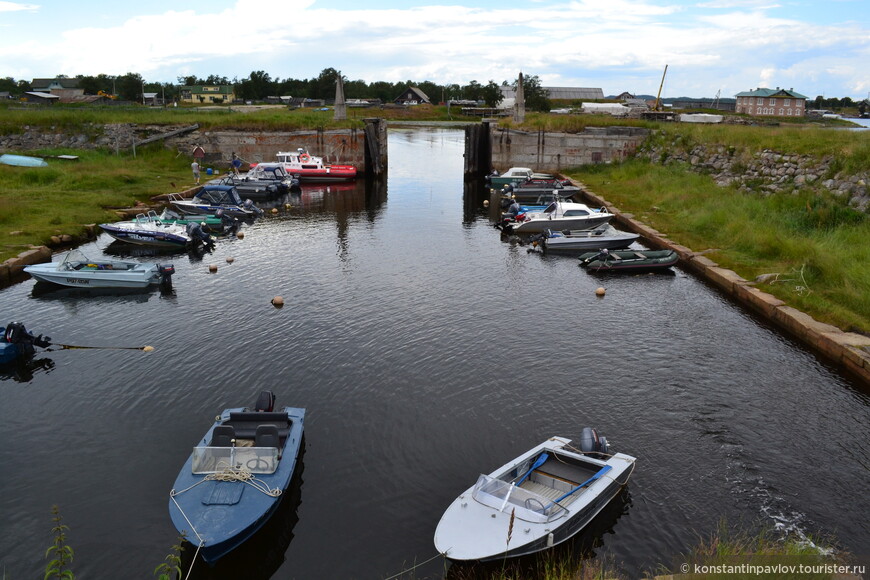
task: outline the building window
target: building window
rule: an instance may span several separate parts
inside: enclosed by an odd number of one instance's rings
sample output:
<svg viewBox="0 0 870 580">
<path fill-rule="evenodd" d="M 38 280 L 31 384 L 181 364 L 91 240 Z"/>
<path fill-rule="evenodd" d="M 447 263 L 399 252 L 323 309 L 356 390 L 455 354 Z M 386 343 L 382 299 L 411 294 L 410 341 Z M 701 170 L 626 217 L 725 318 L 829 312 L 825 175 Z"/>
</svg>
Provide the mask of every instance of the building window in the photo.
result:
<svg viewBox="0 0 870 580">
<path fill-rule="evenodd" d="M 779 110 L 779 116 L 783 116 L 784 114 L 784 110 L 785 109 L 781 108 Z"/>
<path fill-rule="evenodd" d="M 757 104 L 759 105 L 763 105 L 763 98 L 761 97 L 760 96 L 757 100 Z"/>
<path fill-rule="evenodd" d="M 785 99 L 785 103 L 784 101 L 786 107 L 791 107 L 792 103 L 791 104 L 791 99 Z"/>
</svg>

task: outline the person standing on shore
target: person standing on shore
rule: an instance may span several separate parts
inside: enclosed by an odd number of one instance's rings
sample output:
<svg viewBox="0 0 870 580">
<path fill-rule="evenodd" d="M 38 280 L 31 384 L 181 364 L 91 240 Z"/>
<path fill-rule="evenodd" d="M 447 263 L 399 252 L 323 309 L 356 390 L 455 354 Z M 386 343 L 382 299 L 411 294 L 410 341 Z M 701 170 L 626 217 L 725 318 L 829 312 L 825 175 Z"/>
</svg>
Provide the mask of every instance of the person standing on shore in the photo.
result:
<svg viewBox="0 0 870 580">
<path fill-rule="evenodd" d="M 200 167 L 198 162 L 195 158 L 191 165 L 191 167 L 195 181 L 195 184 L 198 185 L 200 184 Z"/>
</svg>

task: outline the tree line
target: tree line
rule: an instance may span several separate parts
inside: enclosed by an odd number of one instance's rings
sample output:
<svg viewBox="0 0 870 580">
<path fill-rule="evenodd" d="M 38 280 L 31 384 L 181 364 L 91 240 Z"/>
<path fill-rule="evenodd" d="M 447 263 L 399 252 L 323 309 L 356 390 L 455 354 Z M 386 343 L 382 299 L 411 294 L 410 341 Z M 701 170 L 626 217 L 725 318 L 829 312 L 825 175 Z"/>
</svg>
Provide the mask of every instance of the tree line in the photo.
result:
<svg viewBox="0 0 870 580">
<path fill-rule="evenodd" d="M 332 68 L 326 68 L 316 77 L 310 79 L 274 78 L 264 71 L 253 71 L 244 79 L 213 75 L 202 78 L 194 75 L 177 77 L 177 83 L 148 82 L 139 74 L 130 72 L 119 76 L 102 74 L 94 76 L 79 75 L 72 77 L 60 75 L 56 78 L 73 78 L 78 79 L 78 86 L 87 94 L 102 94 L 113 95 L 123 100 L 141 102 L 143 93 L 156 93 L 167 102 L 178 100 L 182 86 L 211 85 L 233 85 L 236 97 L 243 100 L 261 101 L 271 96 L 289 96 L 301 98 L 332 100 L 335 96 L 335 87 L 339 72 Z M 394 83 L 383 81 L 368 83 L 362 80 L 349 80 L 342 75 L 345 98 L 350 99 L 378 99 L 382 102 L 392 102 L 409 86 L 418 88 L 434 103 L 456 100 L 469 100 L 481 102 L 490 107 L 496 107 L 502 100 L 501 86 L 508 85 L 516 87 L 516 82 L 503 81 L 500 85 L 490 79 L 485 85 L 475 80 L 466 85 L 454 84 L 441 85 L 430 81 Z M 529 110 L 549 111 L 550 103 L 538 77 L 529 76 L 524 78 L 523 86 L 526 106 Z M 16 96 L 33 89 L 30 81 L 18 80 L 8 77 L 0 80 L 0 91 L 7 91 Z"/>
</svg>

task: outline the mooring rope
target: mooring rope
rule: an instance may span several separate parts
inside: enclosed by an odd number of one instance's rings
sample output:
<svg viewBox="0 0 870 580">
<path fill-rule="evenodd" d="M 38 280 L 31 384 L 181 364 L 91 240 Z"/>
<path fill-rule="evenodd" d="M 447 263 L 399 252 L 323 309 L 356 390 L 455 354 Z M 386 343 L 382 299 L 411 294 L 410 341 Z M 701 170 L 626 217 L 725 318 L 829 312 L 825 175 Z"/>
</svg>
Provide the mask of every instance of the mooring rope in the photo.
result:
<svg viewBox="0 0 870 580">
<path fill-rule="evenodd" d="M 423 562 L 416 564 L 410 568 L 406 569 L 399 573 L 389 577 L 382 579 L 385 580 L 394 580 L 394 579 L 414 571 L 419 567 L 424 565 L 440 557 L 444 556 L 446 555 L 440 553 L 427 560 Z"/>
</svg>

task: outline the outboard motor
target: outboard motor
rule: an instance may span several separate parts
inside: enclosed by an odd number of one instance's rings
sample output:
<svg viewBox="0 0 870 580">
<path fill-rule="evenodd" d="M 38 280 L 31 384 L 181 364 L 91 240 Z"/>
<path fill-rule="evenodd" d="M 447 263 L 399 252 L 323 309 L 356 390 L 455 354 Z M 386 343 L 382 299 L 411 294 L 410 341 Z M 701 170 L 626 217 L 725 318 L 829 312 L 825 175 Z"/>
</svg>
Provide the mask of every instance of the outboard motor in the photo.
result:
<svg viewBox="0 0 870 580">
<path fill-rule="evenodd" d="M 264 390 L 259 395 L 254 409 L 259 412 L 271 412 L 274 410 L 275 396 L 273 392 L 269 390 Z"/>
<path fill-rule="evenodd" d="M 23 346 L 27 351 L 27 346 L 32 353 L 32 346 L 37 346 L 42 348 L 46 348 L 51 345 L 50 341 L 50 337 L 41 335 L 35 336 L 28 332 L 23 324 L 19 322 L 11 322 L 6 326 L 4 337 L 6 342 Z"/>
<path fill-rule="evenodd" d="M 215 214 L 216 217 L 220 218 L 221 222 L 221 227 L 222 233 L 226 233 L 236 231 L 240 225 L 240 220 L 234 216 L 228 214 L 222 209 L 218 209 Z"/>
<path fill-rule="evenodd" d="M 579 442 L 580 446 L 580 450 L 584 453 L 592 455 L 602 459 L 606 459 L 608 452 L 608 444 L 606 438 L 600 435 L 591 427 L 584 427 L 581 434 Z"/>
<path fill-rule="evenodd" d="M 206 246 L 214 246 L 214 241 L 208 233 L 203 230 L 201 224 L 194 222 L 186 224 L 186 231 L 191 240 L 196 243 L 201 243 Z"/>
<path fill-rule="evenodd" d="M 170 264 L 168 265 L 158 265 L 158 271 L 161 277 L 160 281 L 160 285 L 166 288 L 171 287 L 171 277 L 175 272 L 174 265 Z"/>
<path fill-rule="evenodd" d="M 292 194 L 292 192 L 301 192 L 301 181 L 298 176 L 292 176 L 289 181 L 289 190 Z"/>
<path fill-rule="evenodd" d="M 256 206 L 250 198 L 249 198 L 244 201 L 243 208 L 254 211 L 257 215 L 261 215 L 264 213 L 263 210 Z"/>
</svg>

